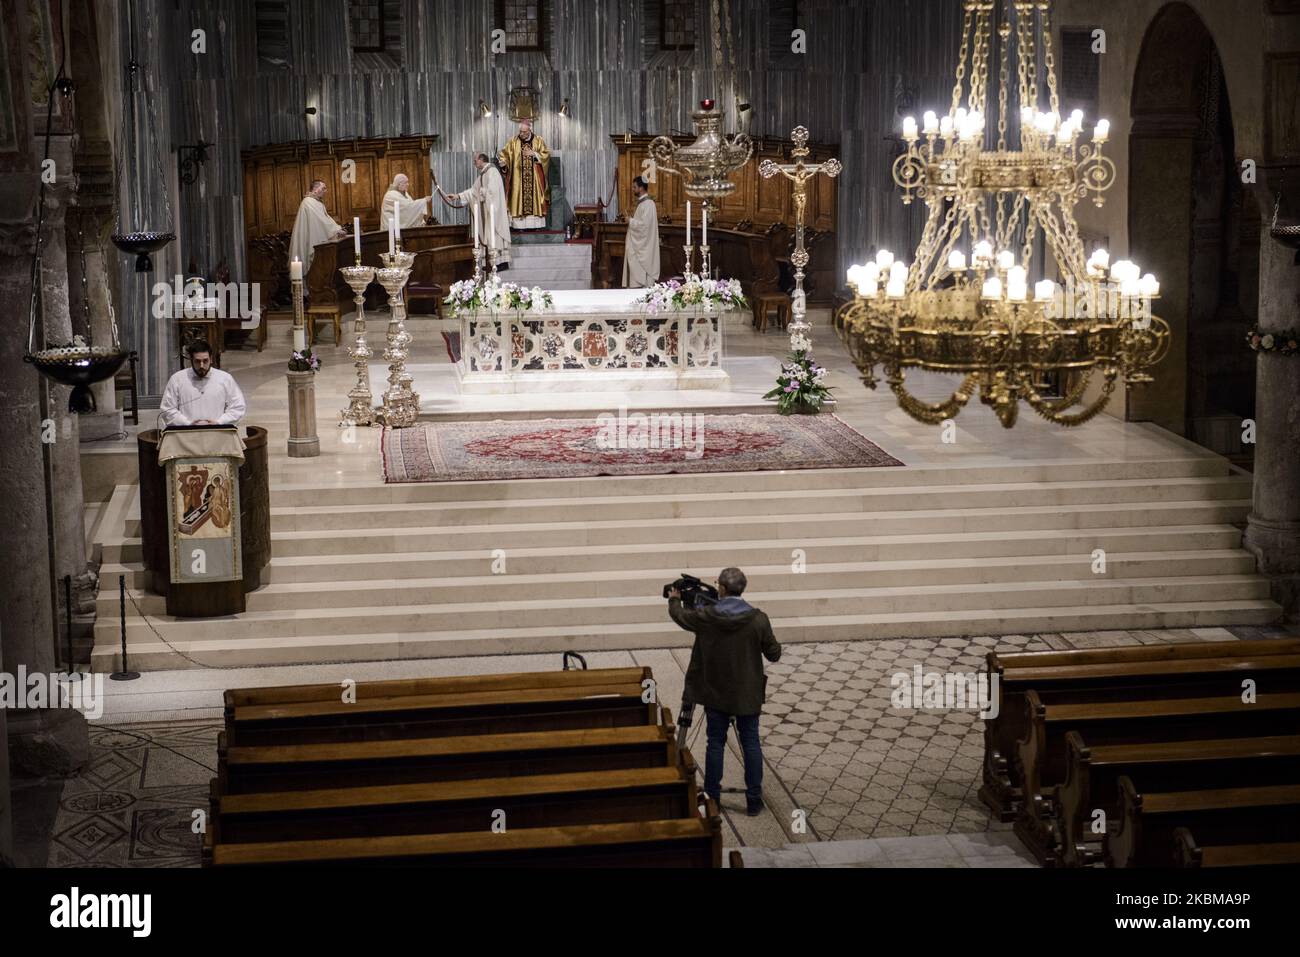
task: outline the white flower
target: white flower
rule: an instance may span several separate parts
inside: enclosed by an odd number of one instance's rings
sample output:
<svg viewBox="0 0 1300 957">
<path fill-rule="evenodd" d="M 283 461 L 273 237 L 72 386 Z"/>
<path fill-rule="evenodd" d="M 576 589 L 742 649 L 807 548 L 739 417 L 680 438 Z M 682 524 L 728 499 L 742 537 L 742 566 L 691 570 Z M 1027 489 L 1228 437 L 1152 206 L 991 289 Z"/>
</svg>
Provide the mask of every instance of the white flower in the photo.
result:
<svg viewBox="0 0 1300 957">
<path fill-rule="evenodd" d="M 1274 336 L 1271 334 L 1265 334 L 1260 341 L 1264 349 L 1272 349 L 1274 345 Z"/>
</svg>

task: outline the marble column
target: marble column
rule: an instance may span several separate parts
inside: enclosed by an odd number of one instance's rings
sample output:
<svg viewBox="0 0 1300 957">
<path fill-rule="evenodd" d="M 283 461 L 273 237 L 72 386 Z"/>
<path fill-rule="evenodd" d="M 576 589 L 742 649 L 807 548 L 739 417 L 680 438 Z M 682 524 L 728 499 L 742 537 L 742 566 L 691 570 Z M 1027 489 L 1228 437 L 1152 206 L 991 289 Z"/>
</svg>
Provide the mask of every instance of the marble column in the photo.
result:
<svg viewBox="0 0 1300 957">
<path fill-rule="evenodd" d="M 1286 357 L 1260 353 L 1257 358 L 1256 391 L 1256 434 L 1253 505 L 1244 539 L 1245 547 L 1255 555 L 1260 572 L 1269 578 L 1273 599 L 1282 604 L 1290 621 L 1300 620 L 1300 354 Z M 1264 218 L 1260 249 L 1260 290 L 1258 324 L 1260 332 L 1277 334 L 1300 327 L 1300 265 L 1295 264 L 1295 251 L 1274 241 L 1268 233 L 1271 207 Z M 1293 182 L 1287 194 L 1300 193 L 1300 185 Z"/>
<path fill-rule="evenodd" d="M 27 215 L 34 197 L 30 197 L 19 219 L 10 218 L 21 203 L 6 203 L 0 214 L 0 314 L 25 319 L 23 323 L 11 323 L 0 336 L 0 380 L 5 386 L 5 409 L 0 418 L 0 487 L 5 491 L 0 497 L 0 648 L 5 668 L 13 674 L 21 664 L 29 672 L 52 673 L 59 670 L 53 612 L 43 459 L 41 391 L 45 382 L 23 358 L 27 342 L 25 320 L 28 314 L 31 251 L 34 247 L 34 225 Z M 84 716 L 70 709 L 12 710 L 7 715 L 8 760 L 13 769 L 35 776 L 57 776 L 71 773 L 88 759 L 88 733 Z M 76 454 L 77 443 L 60 439 L 50 449 L 51 453 L 61 445 Z M 79 477 L 75 492 L 79 503 Z"/>
</svg>

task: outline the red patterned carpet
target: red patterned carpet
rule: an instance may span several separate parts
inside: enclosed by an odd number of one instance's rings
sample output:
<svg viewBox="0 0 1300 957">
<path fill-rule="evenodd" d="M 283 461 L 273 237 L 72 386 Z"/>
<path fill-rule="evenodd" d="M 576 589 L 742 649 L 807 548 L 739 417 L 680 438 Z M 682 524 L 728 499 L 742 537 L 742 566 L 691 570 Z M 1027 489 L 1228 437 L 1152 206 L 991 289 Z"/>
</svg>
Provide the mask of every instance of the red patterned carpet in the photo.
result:
<svg viewBox="0 0 1300 957">
<path fill-rule="evenodd" d="M 904 465 L 832 414 L 810 416 L 631 413 L 621 418 L 610 413 L 599 417 L 513 421 L 432 423 L 384 431 L 381 442 L 385 483 L 403 483 L 648 474 L 875 467 Z"/>
</svg>

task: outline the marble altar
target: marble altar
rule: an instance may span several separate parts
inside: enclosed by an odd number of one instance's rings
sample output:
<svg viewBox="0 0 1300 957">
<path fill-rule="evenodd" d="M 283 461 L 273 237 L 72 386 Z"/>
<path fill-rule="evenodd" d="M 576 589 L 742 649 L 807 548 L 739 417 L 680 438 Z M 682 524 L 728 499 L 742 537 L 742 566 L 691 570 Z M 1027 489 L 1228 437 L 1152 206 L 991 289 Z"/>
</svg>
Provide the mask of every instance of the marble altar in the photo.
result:
<svg viewBox="0 0 1300 957">
<path fill-rule="evenodd" d="M 468 394 L 699 389 L 728 389 L 730 380 L 722 368 L 724 312 L 704 310 L 650 314 L 634 300 L 645 294 L 643 289 L 555 290 L 553 308 L 540 312 L 524 311 L 463 313 L 458 319 L 460 354 L 456 367 L 460 390 Z"/>
</svg>

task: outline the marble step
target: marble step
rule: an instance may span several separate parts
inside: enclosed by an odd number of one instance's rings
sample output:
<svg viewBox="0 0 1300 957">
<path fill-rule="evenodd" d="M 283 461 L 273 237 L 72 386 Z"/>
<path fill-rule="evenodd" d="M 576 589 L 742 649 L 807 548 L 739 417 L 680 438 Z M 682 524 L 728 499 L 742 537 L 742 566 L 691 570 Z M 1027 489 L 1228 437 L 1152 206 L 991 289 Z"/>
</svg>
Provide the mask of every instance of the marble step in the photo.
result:
<svg viewBox="0 0 1300 957">
<path fill-rule="evenodd" d="M 795 548 L 816 561 L 862 561 L 1058 554 L 1089 554 L 1098 547 L 1113 552 L 1239 548 L 1241 529 L 1226 523 L 1188 525 L 1105 527 L 1064 530 L 1056 527 L 920 533 L 908 529 L 899 534 L 840 535 L 823 537 L 804 532 L 796 541 L 783 534 L 749 540 L 739 535 L 711 539 L 647 541 L 644 536 L 617 536 L 609 543 L 584 542 L 578 547 L 546 541 L 531 546 L 503 536 L 492 536 L 490 547 L 468 548 L 463 540 L 456 549 L 439 534 L 379 537 L 379 547 L 364 550 L 353 541 L 317 548 L 299 532 L 273 535 L 274 565 L 370 565 L 373 574 L 400 577 L 400 569 L 412 565 L 425 569 L 421 575 L 431 577 L 461 573 L 467 568 L 477 569 L 494 561 L 494 549 L 505 548 L 510 570 L 518 572 L 590 571 L 613 567 L 656 568 L 689 562 L 695 568 L 790 562 Z M 102 560 L 110 566 L 141 561 L 139 538 L 104 543 Z"/>
<path fill-rule="evenodd" d="M 710 492 L 733 494 L 780 490 L 914 488 L 1077 482 L 1150 482 L 1157 479 L 1228 476 L 1226 461 L 1214 457 L 1118 463 L 1087 461 L 1049 465 L 974 467 L 956 469 L 943 466 L 925 467 L 771 471 L 740 473 L 701 473 L 641 476 L 597 476 L 569 478 L 391 484 L 359 485 L 318 480 L 310 483 L 272 483 L 271 490 L 273 506 L 315 506 L 438 501 L 492 501 L 519 498 L 581 498 L 657 494 L 700 494 Z M 565 418 L 592 418 L 603 413 L 618 414 L 617 407 Z M 1247 488 L 1249 477 L 1237 476 Z"/>
<path fill-rule="evenodd" d="M 276 506 L 272 512 L 272 528 L 277 531 L 464 525 L 569 518 L 585 522 L 618 518 L 743 516 L 755 513 L 784 515 L 837 512 L 915 511 L 920 509 L 1015 508 L 1052 505 L 1164 503 L 1242 500 L 1250 496 L 1250 479 L 1226 477 L 1114 482 L 1038 483 L 976 486 L 873 489 L 835 489 L 752 491 L 743 496 L 720 496 L 710 493 L 604 496 L 587 498 L 579 505 L 566 498 L 523 498 L 492 502 L 453 502 L 347 505 Z"/>
<path fill-rule="evenodd" d="M 774 618 L 785 618 L 966 611 L 978 614 L 1000 609 L 1160 604 L 1173 602 L 1267 600 L 1268 582 L 1255 575 L 1220 575 L 1125 581 L 1069 582 L 1025 582 L 925 585 L 747 593 L 748 600 Z M 472 629 L 505 629 L 523 626 L 578 627 L 656 622 L 667 613 L 657 583 L 638 596 L 559 599 L 479 599 L 434 603 L 407 589 L 393 590 L 382 604 L 364 606 L 248 611 L 240 615 L 241 629 L 262 638 L 289 636 L 302 633 L 329 635 L 446 631 L 460 627 Z M 229 632 L 229 623 L 220 619 L 167 619 L 162 598 L 135 598 L 141 610 L 153 620 L 127 618 L 128 639 L 168 625 L 172 631 L 163 635 L 199 639 Z M 102 626 L 107 634 L 117 633 L 120 623 L 109 616 Z"/>
<path fill-rule="evenodd" d="M 161 623 L 171 648 L 149 631 L 128 635 L 128 652 L 133 667 L 149 670 L 200 667 L 226 667 L 507 654 L 689 647 L 693 637 L 668 621 L 582 626 L 467 629 L 439 632 L 263 635 L 246 628 L 228 629 L 210 638 L 199 638 L 186 627 Z M 779 640 L 786 643 L 1073 631 L 1207 627 L 1269 623 L 1277 617 L 1277 606 L 1269 600 L 1236 600 L 1007 609 L 978 612 L 968 610 L 775 618 L 772 624 Z M 120 666 L 116 632 L 97 641 L 91 664 L 95 671 L 112 671 Z"/>
<path fill-rule="evenodd" d="M 1146 580 L 1222 575 L 1251 576 L 1255 570 L 1253 558 L 1246 552 L 1222 549 L 1199 552 L 1164 552 L 1107 555 L 1105 573 L 1096 575 L 1091 554 L 1080 555 L 869 562 L 813 563 L 796 574 L 790 564 L 745 566 L 752 594 L 770 594 L 793 590 L 813 591 L 914 586 L 997 584 L 1020 582 L 1077 582 Z M 364 564 L 349 565 L 356 577 L 340 580 L 324 578 L 284 580 L 274 558 L 263 578 L 263 586 L 246 596 L 248 612 L 313 608 L 375 606 L 387 604 L 463 602 L 468 594 L 485 603 L 547 598 L 553 600 L 644 597 L 678 576 L 682 570 L 670 567 L 539 574 L 466 574 L 443 577 L 362 577 L 374 569 Z M 105 566 L 102 570 L 99 615 L 113 618 L 118 612 L 117 576 L 124 573 L 132 590 L 142 591 L 147 581 L 141 566 Z M 164 615 L 166 601 L 160 596 L 144 594 L 135 598 L 147 614 Z"/>
</svg>

